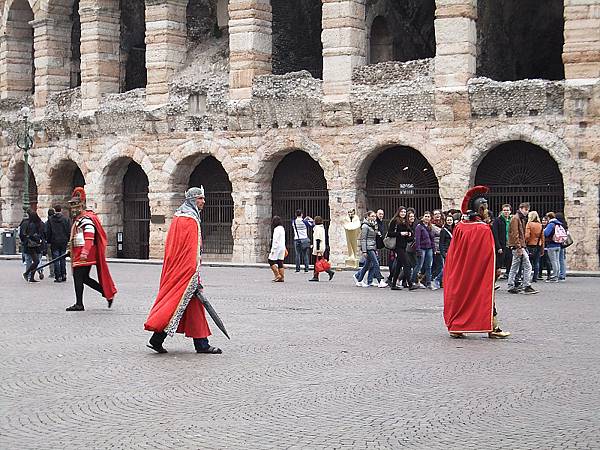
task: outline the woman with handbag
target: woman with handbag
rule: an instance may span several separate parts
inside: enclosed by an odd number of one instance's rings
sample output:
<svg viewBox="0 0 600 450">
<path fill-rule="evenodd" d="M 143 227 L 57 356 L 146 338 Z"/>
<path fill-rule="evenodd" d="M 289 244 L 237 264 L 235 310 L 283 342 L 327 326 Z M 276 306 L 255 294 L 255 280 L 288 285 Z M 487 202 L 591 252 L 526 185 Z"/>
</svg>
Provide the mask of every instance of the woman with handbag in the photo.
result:
<svg viewBox="0 0 600 450">
<path fill-rule="evenodd" d="M 407 211 L 404 206 L 400 206 L 396 213 L 390 222 L 388 230 L 387 237 L 395 239 L 394 251 L 395 253 L 395 262 L 391 279 L 391 290 L 399 290 L 403 287 L 397 285 L 398 279 L 401 275 L 401 283 L 410 286 L 411 284 L 410 277 L 411 271 L 406 250 L 407 245 L 414 235 L 412 230 L 408 223 L 407 215 Z"/>
<path fill-rule="evenodd" d="M 525 230 L 525 237 L 529 258 L 533 269 L 532 282 L 536 282 L 540 276 L 540 260 L 544 247 L 545 243 L 543 229 L 542 225 L 540 221 L 539 214 L 535 211 L 530 211 L 528 214 L 528 221 Z"/>
<path fill-rule="evenodd" d="M 313 278 L 308 280 L 312 282 L 319 282 L 319 273 L 326 272 L 329 276 L 329 282 L 335 274 L 331 269 L 331 265 L 326 259 L 325 254 L 328 250 L 327 245 L 327 240 L 326 231 L 323 224 L 323 220 L 321 216 L 315 216 L 314 221 L 315 225 L 313 229 L 313 242 L 312 246 L 313 250 L 312 253 L 316 258 L 314 267 Z"/>
<path fill-rule="evenodd" d="M 284 282 L 284 267 L 283 260 L 285 259 L 287 251 L 285 243 L 285 230 L 282 224 L 281 218 L 278 216 L 274 216 L 272 220 L 272 228 L 273 232 L 272 237 L 272 243 L 270 253 L 268 257 L 268 262 L 275 277 L 272 281 L 276 282 Z"/>
<path fill-rule="evenodd" d="M 37 282 L 34 277 L 37 268 L 39 264 L 44 242 L 44 228 L 43 223 L 36 212 L 30 209 L 27 212 L 28 218 L 21 228 L 20 233 L 20 238 L 24 248 L 24 252 L 31 257 L 31 262 L 23 274 L 23 278 L 29 282 Z"/>
</svg>

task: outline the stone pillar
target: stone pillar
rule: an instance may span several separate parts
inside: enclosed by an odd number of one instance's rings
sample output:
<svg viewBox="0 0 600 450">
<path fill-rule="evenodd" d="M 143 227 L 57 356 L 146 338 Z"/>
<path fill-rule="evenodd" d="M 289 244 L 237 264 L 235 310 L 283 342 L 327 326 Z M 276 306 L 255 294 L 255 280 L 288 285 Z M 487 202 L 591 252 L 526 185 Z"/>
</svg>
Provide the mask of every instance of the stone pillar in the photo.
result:
<svg viewBox="0 0 600 450">
<path fill-rule="evenodd" d="M 272 214 L 270 183 L 264 182 L 259 183 L 233 179 L 232 183 L 233 187 L 232 195 L 234 202 L 234 217 L 232 225 L 232 232 L 234 245 L 232 258 L 233 262 L 247 263 L 264 262 L 269 252 L 271 236 L 271 230 L 270 226 Z"/>
<path fill-rule="evenodd" d="M 272 17 L 270 0 L 229 0 L 229 28 L 230 56 L 229 95 L 231 100 L 250 99 L 253 79 L 258 75 L 271 74 L 272 39 L 271 35 Z"/>
<path fill-rule="evenodd" d="M 146 102 L 149 107 L 164 105 L 168 102 L 169 94 L 169 81 L 175 72 L 181 68 L 186 58 L 186 43 L 187 35 L 186 12 L 187 0 L 146 0 L 146 10 L 145 14 L 146 20 L 146 64 L 148 76 L 146 90 Z"/>
<path fill-rule="evenodd" d="M 103 93 L 119 93 L 120 27 L 120 15 L 119 2 L 115 0 L 81 0 L 80 4 L 81 34 L 81 73 L 82 83 L 81 87 L 82 111 L 92 111 L 97 109 Z"/>
<path fill-rule="evenodd" d="M 45 108 L 49 95 L 54 92 L 70 89 L 71 49 L 71 31 L 72 25 L 67 16 L 59 18 L 46 18 L 30 22 L 34 29 L 35 78 L 35 89 L 34 104 L 36 108 Z"/>
<path fill-rule="evenodd" d="M 0 38 L 0 98 L 8 98 L 25 97 L 31 95 L 33 88 L 33 38 L 31 25 L 28 23 L 31 17 L 31 11 L 11 10 L 11 15 L 5 26 L 5 33 Z"/>
<path fill-rule="evenodd" d="M 353 68 L 366 64 L 366 47 L 365 0 L 323 0 L 322 22 L 323 62 L 324 118 L 326 124 L 333 126 L 353 123 L 349 105 Z"/>
<path fill-rule="evenodd" d="M 476 29 L 477 7 L 477 0 L 436 0 L 435 28 L 436 42 L 435 71 L 435 79 L 436 87 L 456 87 L 465 86 L 468 80 L 476 74 L 476 53 L 477 33 Z"/>
<path fill-rule="evenodd" d="M 566 79 L 590 79 L 600 77 L 600 5 L 597 0 L 565 0 L 564 5 L 564 33 L 563 60 Z"/>
</svg>

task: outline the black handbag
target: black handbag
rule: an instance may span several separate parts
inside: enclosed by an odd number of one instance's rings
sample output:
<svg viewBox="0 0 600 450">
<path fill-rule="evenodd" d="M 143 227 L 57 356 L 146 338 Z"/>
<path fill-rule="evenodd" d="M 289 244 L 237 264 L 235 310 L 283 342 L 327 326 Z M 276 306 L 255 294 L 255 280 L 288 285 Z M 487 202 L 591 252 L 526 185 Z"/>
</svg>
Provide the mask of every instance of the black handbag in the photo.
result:
<svg viewBox="0 0 600 450">
<path fill-rule="evenodd" d="M 26 245 L 27 248 L 38 248 L 42 246 L 42 242 L 39 236 L 35 235 L 33 237 L 27 236 Z"/>
</svg>

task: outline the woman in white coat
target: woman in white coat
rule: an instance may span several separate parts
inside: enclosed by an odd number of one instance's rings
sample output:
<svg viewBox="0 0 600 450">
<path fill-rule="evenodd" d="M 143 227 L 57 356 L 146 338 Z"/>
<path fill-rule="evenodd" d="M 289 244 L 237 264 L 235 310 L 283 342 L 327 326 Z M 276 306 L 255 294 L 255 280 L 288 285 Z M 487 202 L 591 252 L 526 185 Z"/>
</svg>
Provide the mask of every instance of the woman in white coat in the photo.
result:
<svg viewBox="0 0 600 450">
<path fill-rule="evenodd" d="M 284 282 L 284 268 L 283 261 L 286 255 L 285 234 L 285 230 L 282 224 L 281 218 L 278 216 L 274 216 L 272 220 L 272 228 L 273 232 L 271 249 L 268 258 L 268 262 L 275 276 L 273 282 Z"/>
<path fill-rule="evenodd" d="M 316 258 L 314 271 L 313 278 L 308 281 L 312 281 L 319 282 L 319 272 L 317 272 L 317 266 L 318 261 L 324 258 L 327 250 L 326 241 L 326 232 L 323 223 L 323 219 L 319 216 L 315 216 L 314 221 L 315 225 L 313 229 L 313 242 L 312 246 L 313 250 L 312 253 Z M 335 274 L 331 269 L 326 270 L 329 276 L 329 280 L 331 280 Z"/>
</svg>

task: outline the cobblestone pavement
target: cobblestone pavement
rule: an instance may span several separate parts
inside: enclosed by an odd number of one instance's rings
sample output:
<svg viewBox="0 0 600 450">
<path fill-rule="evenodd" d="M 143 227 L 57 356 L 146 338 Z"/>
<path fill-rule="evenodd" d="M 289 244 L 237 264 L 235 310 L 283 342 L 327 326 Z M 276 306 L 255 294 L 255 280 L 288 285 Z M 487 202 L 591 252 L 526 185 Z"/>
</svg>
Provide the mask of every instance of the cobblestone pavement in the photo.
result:
<svg viewBox="0 0 600 450">
<path fill-rule="evenodd" d="M 271 273 L 268 269 L 205 268 L 206 292 L 228 327 L 233 340 L 227 341 L 214 326 L 211 343 L 224 349 L 224 355 L 194 354 L 191 340 L 179 336 L 165 341 L 169 354 L 159 355 L 144 347 L 150 335 L 142 327 L 158 286 L 161 266 L 112 264 L 112 271 L 120 292 L 111 311 L 96 293 L 86 290 L 86 312 L 69 314 L 63 310 L 74 302 L 72 284 L 25 283 L 20 276 L 23 267 L 16 261 L 1 261 L 0 268 L 3 357 L 0 381 L 0 447 L 4 449 L 47 448 L 401 448 L 600 448 L 600 390 L 599 279 L 572 278 L 561 284 L 537 283 L 541 293 L 535 296 L 511 295 L 499 290 L 497 302 L 503 327 L 513 332 L 513 338 L 499 342 L 477 334 L 464 340 L 450 340 L 442 323 L 442 292 L 354 288 L 350 272 L 337 273 L 333 282 L 307 283 L 308 275 L 288 272 L 286 283 L 270 283 Z"/>
</svg>

